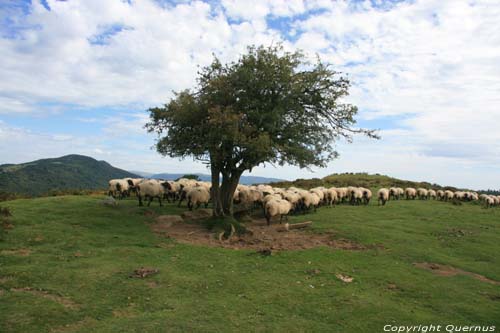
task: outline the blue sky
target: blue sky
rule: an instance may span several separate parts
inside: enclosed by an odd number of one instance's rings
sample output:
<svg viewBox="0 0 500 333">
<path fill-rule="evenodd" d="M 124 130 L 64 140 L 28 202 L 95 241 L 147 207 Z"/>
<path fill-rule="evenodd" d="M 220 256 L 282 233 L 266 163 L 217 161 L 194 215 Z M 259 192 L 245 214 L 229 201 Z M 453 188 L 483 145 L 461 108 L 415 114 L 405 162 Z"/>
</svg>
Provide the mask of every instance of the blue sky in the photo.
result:
<svg viewBox="0 0 500 333">
<path fill-rule="evenodd" d="M 183 161 L 161 157 L 152 148 L 155 137 L 144 130 L 148 108 L 166 103 L 173 91 L 193 87 L 197 68 L 210 62 L 213 52 L 225 62 L 237 58 L 249 44 L 268 44 L 280 42 L 290 51 L 299 48 L 312 58 L 317 55 L 340 71 L 348 73 L 353 85 L 347 101 L 359 106 L 358 125 L 379 130 L 383 140 L 375 141 L 356 136 L 354 143 L 338 142 L 337 147 L 341 155 L 324 169 L 304 170 L 290 166 L 281 167 L 261 166 L 251 174 L 292 179 L 323 176 L 335 172 L 366 172 L 387 174 L 406 179 L 421 180 L 473 188 L 500 188 L 500 130 L 500 4 L 496 1 L 381 1 L 276 0 L 166 1 L 77 0 L 47 1 L 1 1 L 0 7 L 0 163 L 16 163 L 74 153 L 85 154 L 125 169 L 153 172 L 208 172 L 204 165 L 188 159 Z"/>
</svg>

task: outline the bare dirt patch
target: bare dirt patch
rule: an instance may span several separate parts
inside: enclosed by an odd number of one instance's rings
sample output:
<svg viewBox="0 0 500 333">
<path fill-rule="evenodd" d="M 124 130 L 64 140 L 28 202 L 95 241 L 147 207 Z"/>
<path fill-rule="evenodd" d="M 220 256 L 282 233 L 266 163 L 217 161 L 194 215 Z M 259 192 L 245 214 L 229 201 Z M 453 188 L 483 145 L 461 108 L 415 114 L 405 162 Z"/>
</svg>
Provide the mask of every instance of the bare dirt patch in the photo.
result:
<svg viewBox="0 0 500 333">
<path fill-rule="evenodd" d="M 152 275 L 156 274 L 160 271 L 159 270 L 155 268 L 145 267 L 141 267 L 141 268 L 134 270 L 133 274 L 130 275 L 131 278 L 145 278 Z"/>
<path fill-rule="evenodd" d="M 489 283 L 497 285 L 500 285 L 500 281 L 493 280 L 479 274 L 466 271 L 450 266 L 434 263 L 430 263 L 424 262 L 422 263 L 414 263 L 414 267 L 415 266 L 419 268 L 428 270 L 432 272 L 437 275 L 451 277 L 449 276 L 464 275 L 469 276 L 480 281 Z"/>
<path fill-rule="evenodd" d="M 299 229 L 282 232 L 278 231 L 283 227 L 278 224 L 267 225 L 264 219 L 244 223 L 248 232 L 242 236 L 235 235 L 227 240 L 219 240 L 219 234 L 208 230 L 206 227 L 198 223 L 179 223 L 173 224 L 165 223 L 154 223 L 150 224 L 151 229 L 155 232 L 170 238 L 174 238 L 178 243 L 193 244 L 234 249 L 253 249 L 258 250 L 267 249 L 271 251 L 308 249 L 323 246 L 346 250 L 367 250 L 366 246 L 347 239 L 335 239 L 335 233 L 329 232 L 319 234 L 306 229 Z"/>
<path fill-rule="evenodd" d="M 21 249 L 8 250 L 4 250 L 0 251 L 0 254 L 4 255 L 23 256 L 28 256 L 30 255 L 32 251 L 30 249 L 24 248 L 19 248 Z"/>
<path fill-rule="evenodd" d="M 4 276 L 6 277 L 0 277 L 0 284 L 3 284 L 9 281 L 13 280 L 13 277 L 9 276 Z"/>
<path fill-rule="evenodd" d="M 78 309 L 79 307 L 80 306 L 68 298 L 57 295 L 52 294 L 46 291 L 33 289 L 29 287 L 25 287 L 23 288 L 11 288 L 10 291 L 15 292 L 26 292 L 39 297 L 45 298 L 58 303 L 66 308 L 71 309 Z"/>
</svg>

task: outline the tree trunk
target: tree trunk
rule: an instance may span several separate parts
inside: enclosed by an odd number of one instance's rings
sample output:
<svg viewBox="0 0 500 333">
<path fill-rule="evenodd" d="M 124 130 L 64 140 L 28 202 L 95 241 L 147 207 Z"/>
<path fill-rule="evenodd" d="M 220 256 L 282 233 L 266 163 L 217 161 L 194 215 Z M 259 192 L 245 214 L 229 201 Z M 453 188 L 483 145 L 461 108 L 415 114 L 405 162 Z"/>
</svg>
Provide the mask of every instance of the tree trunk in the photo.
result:
<svg viewBox="0 0 500 333">
<path fill-rule="evenodd" d="M 213 216 L 215 217 L 224 215 L 223 210 L 222 202 L 220 192 L 220 173 L 219 169 L 212 164 L 211 167 L 211 180 L 212 184 L 211 191 L 211 196 L 213 204 Z"/>
<path fill-rule="evenodd" d="M 215 167 L 211 167 L 212 177 L 212 198 L 214 207 L 213 212 L 213 217 L 232 216 L 233 214 L 233 197 L 239 181 L 242 171 L 238 170 L 220 170 Z M 222 183 L 219 185 L 220 178 L 219 173 L 222 173 Z"/>
</svg>

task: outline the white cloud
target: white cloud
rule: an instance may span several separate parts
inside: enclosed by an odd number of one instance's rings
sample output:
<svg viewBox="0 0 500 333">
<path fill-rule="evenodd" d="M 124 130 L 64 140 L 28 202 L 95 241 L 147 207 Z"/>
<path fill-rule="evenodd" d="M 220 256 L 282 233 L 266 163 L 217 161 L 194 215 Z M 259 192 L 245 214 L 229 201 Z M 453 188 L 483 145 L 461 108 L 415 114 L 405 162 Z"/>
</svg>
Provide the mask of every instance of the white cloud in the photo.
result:
<svg viewBox="0 0 500 333">
<path fill-rule="evenodd" d="M 500 181 L 490 166 L 500 163 L 500 60 L 500 4 L 496 1 L 441 1 L 421 0 L 395 3 L 380 3 L 384 8 L 374 7 L 370 1 L 356 2 L 323 0 L 305 1 L 266 0 L 246 1 L 223 0 L 219 3 L 195 1 L 172 5 L 162 5 L 152 0 L 128 2 L 124 1 L 76 0 L 64 2 L 51 0 L 49 12 L 38 1 L 34 1 L 29 15 L 21 15 L 11 8 L 0 15 L 0 19 L 9 16 L 15 24 L 0 28 L 5 38 L 0 38 L 0 115 L 25 115 L 31 112 L 61 112 L 61 105 L 73 105 L 79 109 L 117 107 L 139 110 L 164 103 L 172 91 L 187 88 L 194 84 L 198 67 L 209 63 L 214 52 L 224 61 L 234 59 L 250 44 L 271 44 L 293 35 L 293 41 L 284 41 L 287 49 L 302 48 L 312 56 L 317 53 L 337 69 L 348 73 L 354 84 L 349 100 L 359 106 L 361 121 L 384 125 L 385 117 L 394 117 L 391 128 L 383 131 L 381 141 L 356 140 L 354 145 L 339 145 L 342 156 L 328 168 L 312 174 L 296 168 L 255 168 L 255 174 L 289 178 L 325 175 L 335 171 L 367 171 L 385 173 L 409 179 L 427 179 L 443 183 L 480 187 L 494 186 Z M 161 158 L 146 148 L 153 144 L 153 136 L 144 133 L 145 114 L 109 114 L 87 117 L 81 111 L 78 115 L 83 123 L 106 124 L 98 138 L 65 133 L 36 133 L 0 122 L 1 147 L 8 153 L 6 163 L 77 152 L 103 156 L 112 151 L 110 161 L 122 167 L 150 171 L 172 171 L 176 168 L 207 172 L 203 165 L 187 161 L 179 162 Z M 287 32 L 270 29 L 265 18 L 285 18 L 290 26 Z M 114 146 L 128 139 L 125 150 L 116 151 Z M 72 135 L 60 141 L 61 135 Z M 139 159 L 144 167 L 134 164 Z M 312 9 L 314 14 L 303 15 Z"/>
</svg>

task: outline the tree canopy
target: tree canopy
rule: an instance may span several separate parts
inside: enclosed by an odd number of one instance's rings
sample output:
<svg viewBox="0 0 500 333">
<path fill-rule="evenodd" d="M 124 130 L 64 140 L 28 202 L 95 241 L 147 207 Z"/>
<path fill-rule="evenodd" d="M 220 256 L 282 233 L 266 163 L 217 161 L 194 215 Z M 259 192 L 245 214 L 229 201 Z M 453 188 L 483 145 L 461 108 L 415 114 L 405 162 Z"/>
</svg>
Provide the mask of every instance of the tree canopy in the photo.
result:
<svg viewBox="0 0 500 333">
<path fill-rule="evenodd" d="M 209 163 L 212 174 L 212 195 L 215 215 L 232 214 L 232 196 L 242 173 L 266 162 L 280 165 L 289 164 L 301 167 L 318 166 L 322 167 L 338 155 L 334 143 L 341 138 L 351 141 L 353 134 L 360 133 L 376 138 L 375 131 L 355 128 L 356 106 L 342 102 L 343 98 L 347 96 L 350 85 L 348 78 L 317 59 L 314 63 L 309 62 L 301 51 L 286 52 L 281 45 L 267 47 L 248 47 L 247 52 L 235 61 L 223 65 L 216 56 L 210 65 L 201 69 L 194 89 L 174 93 L 174 97 L 165 106 L 148 109 L 151 117 L 146 129 L 159 135 L 156 145 L 157 152 L 167 156 L 184 158 L 191 157 Z M 222 174 L 222 183 L 219 187 L 220 178 Z"/>
</svg>

